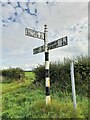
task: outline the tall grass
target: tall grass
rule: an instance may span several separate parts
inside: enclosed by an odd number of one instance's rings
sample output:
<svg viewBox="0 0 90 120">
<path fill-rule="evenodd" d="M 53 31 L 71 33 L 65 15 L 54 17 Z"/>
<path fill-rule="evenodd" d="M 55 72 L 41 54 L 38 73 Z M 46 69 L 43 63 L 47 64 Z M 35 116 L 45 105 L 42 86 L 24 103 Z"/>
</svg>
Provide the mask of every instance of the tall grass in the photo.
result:
<svg viewBox="0 0 90 120">
<path fill-rule="evenodd" d="M 51 88 L 50 92 L 51 96 L 51 105 L 46 105 L 45 100 L 45 82 L 44 69 L 44 65 L 40 66 L 34 70 L 34 73 L 25 72 L 25 82 L 23 82 L 19 83 L 15 81 L 11 83 L 2 83 L 2 93 L 3 91 L 2 98 L 2 110 L 1 117 L 2 115 L 2 120 L 9 119 L 19 119 L 17 118 L 27 119 L 38 118 L 36 119 L 45 118 L 49 119 L 53 118 L 57 119 L 62 118 L 83 118 L 88 119 L 89 117 L 89 113 L 87 92 L 87 88 L 88 84 L 87 85 L 89 72 L 90 69 L 88 65 L 90 62 L 88 58 L 86 57 L 83 58 L 81 57 L 74 61 L 75 67 L 75 73 L 76 91 L 77 111 L 74 110 L 73 105 L 71 89 L 70 70 L 70 63 L 69 59 L 64 61 L 64 63 L 62 63 L 59 61 L 55 63 L 51 63 L 50 66 L 50 71 L 51 77 L 50 75 L 51 81 Z"/>
<path fill-rule="evenodd" d="M 2 117 L 3 119 L 8 118 L 24 118 L 22 119 L 28 118 L 26 119 L 35 118 L 67 118 L 87 118 L 88 116 L 88 103 L 87 98 L 83 97 L 77 96 L 77 112 L 75 113 L 73 106 L 72 98 L 71 100 L 69 95 L 68 97 L 63 96 L 63 98 L 56 95 L 58 97 L 52 97 L 51 105 L 47 105 L 47 107 L 45 101 L 45 96 L 43 90 L 39 89 L 33 90 L 35 89 L 31 90 L 30 88 L 26 87 L 27 88 L 19 88 L 18 90 L 8 93 L 4 94 L 3 97 L 3 109 Z"/>
</svg>

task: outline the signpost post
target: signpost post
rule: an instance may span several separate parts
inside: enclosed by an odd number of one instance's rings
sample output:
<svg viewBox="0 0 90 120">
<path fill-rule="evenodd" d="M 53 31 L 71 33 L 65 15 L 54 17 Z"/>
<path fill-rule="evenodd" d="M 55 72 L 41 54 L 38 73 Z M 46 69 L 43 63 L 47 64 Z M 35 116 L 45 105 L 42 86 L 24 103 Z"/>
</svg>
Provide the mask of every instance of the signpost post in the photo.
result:
<svg viewBox="0 0 90 120">
<path fill-rule="evenodd" d="M 68 44 L 67 40 L 67 36 L 59 39 L 52 42 L 48 43 L 48 34 L 47 36 L 48 30 L 47 25 L 44 25 L 44 33 L 39 31 L 34 30 L 29 28 L 25 28 L 25 34 L 26 36 L 30 36 L 36 38 L 44 40 L 44 45 L 36 48 L 34 49 L 33 50 L 33 54 L 36 54 L 41 52 L 45 52 L 45 74 L 46 88 L 46 105 L 50 104 L 51 103 L 50 92 L 50 80 L 49 65 L 49 50 L 54 49 L 60 47 L 66 46 Z"/>
<path fill-rule="evenodd" d="M 48 46 L 47 41 L 48 43 L 48 39 L 47 32 L 48 34 L 47 25 L 43 26 L 45 27 L 44 30 L 44 41 L 45 55 L 45 74 L 46 88 L 46 105 L 50 104 L 51 103 L 50 92 L 50 82 L 49 69 L 49 55 Z"/>
</svg>

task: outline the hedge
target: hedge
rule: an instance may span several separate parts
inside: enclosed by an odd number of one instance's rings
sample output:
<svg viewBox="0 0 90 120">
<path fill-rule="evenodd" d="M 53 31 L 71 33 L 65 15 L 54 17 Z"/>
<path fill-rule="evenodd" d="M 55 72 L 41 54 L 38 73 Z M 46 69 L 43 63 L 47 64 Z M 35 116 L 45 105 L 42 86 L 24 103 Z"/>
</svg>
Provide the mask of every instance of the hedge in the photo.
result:
<svg viewBox="0 0 90 120">
<path fill-rule="evenodd" d="M 14 80 L 16 80 L 17 81 L 22 79 L 23 80 L 25 76 L 25 74 L 23 70 L 19 68 L 8 68 L 10 69 L 6 69 L 2 70 L 2 77 L 4 78 L 2 82 L 5 82 L 9 80 L 10 82 Z"/>
<path fill-rule="evenodd" d="M 62 63 L 60 61 L 52 63 L 50 63 L 50 77 L 51 85 L 51 89 L 54 89 L 54 91 L 57 90 L 55 91 L 59 90 L 63 92 L 71 91 L 71 83 L 70 68 L 70 59 L 65 59 L 67 60 Z M 90 65 L 90 59 L 87 57 L 85 57 L 81 56 L 74 60 L 74 66 L 75 80 L 76 92 L 79 94 L 83 94 L 87 95 L 88 89 L 88 80 L 90 79 L 89 75 L 90 75 L 89 71 L 90 71 L 89 63 Z M 34 71 L 36 76 L 36 81 L 35 79 L 34 83 L 41 84 L 45 86 L 45 66 L 43 65 L 39 65 L 38 67 L 33 70 Z"/>
</svg>

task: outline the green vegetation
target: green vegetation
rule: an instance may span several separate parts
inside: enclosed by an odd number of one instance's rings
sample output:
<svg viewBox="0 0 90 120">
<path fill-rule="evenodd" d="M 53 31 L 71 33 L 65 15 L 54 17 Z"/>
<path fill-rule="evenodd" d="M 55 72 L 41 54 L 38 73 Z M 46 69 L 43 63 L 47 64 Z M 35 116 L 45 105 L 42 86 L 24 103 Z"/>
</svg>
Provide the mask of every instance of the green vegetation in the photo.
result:
<svg viewBox="0 0 90 120">
<path fill-rule="evenodd" d="M 53 94 L 52 97 L 52 104 L 48 106 L 46 106 L 45 101 L 45 91 L 42 86 L 40 88 L 33 85 L 28 84 L 27 86 L 23 86 L 13 91 L 8 92 L 3 94 L 3 98 L 2 109 L 3 113 L 2 116 L 3 120 L 6 118 L 39 118 L 74 118 L 72 117 L 79 118 L 87 118 L 88 116 L 88 101 L 86 97 L 81 96 L 77 96 L 77 112 L 76 116 L 73 108 L 73 104 L 71 95 L 62 95 Z M 59 94 L 59 92 L 57 93 Z"/>
<path fill-rule="evenodd" d="M 88 83 L 87 85 L 89 70 L 90 69 L 88 66 L 89 61 L 88 58 L 78 58 L 78 60 L 79 61 L 75 62 L 75 75 L 76 87 L 77 111 L 74 110 L 73 105 L 71 89 L 70 70 L 70 62 L 69 60 L 63 63 L 57 62 L 59 63 L 51 63 L 50 69 L 51 77 L 51 98 L 52 100 L 51 105 L 46 106 L 45 101 L 45 88 L 44 71 L 44 66 L 41 66 L 35 69 L 34 72 L 25 72 L 25 74 L 24 81 L 21 81 L 19 82 L 15 80 L 11 80 L 13 81 L 8 83 L 3 82 L 0 86 L 2 85 L 2 114 L 0 114 L 1 115 L 3 120 L 11 118 L 21 118 L 25 119 L 36 118 L 77 118 L 83 118 L 87 119 L 89 118 L 88 103 L 87 91 Z M 82 74 L 83 75 L 84 78 L 82 78 Z M 84 76 L 83 74 L 84 72 L 85 74 Z M 79 75 L 76 74 L 78 73 Z M 58 70 L 57 68 L 58 66 Z M 38 74 L 39 72 L 39 76 Z M 78 91 L 79 89 L 79 93 Z"/>
<path fill-rule="evenodd" d="M 51 85 L 51 89 L 53 89 L 57 91 L 68 92 L 72 93 L 71 92 L 71 83 L 70 68 L 70 61 L 69 59 L 65 59 L 67 60 L 63 62 L 65 63 L 61 63 L 60 61 L 54 63 L 50 63 L 50 75 Z M 88 81 L 90 78 L 89 79 L 90 72 L 89 74 L 90 69 L 89 65 L 90 63 L 90 59 L 86 57 L 80 56 L 82 57 L 78 57 L 75 61 L 74 59 L 75 74 L 76 90 L 77 93 L 82 95 L 82 94 L 87 96 L 88 86 Z M 45 73 L 44 65 L 40 65 L 40 66 L 34 69 L 34 70 L 36 77 L 35 81 L 34 81 L 35 83 L 44 85 Z"/>
<path fill-rule="evenodd" d="M 13 81 L 18 81 L 18 82 L 22 80 L 23 82 L 25 75 L 25 74 L 23 70 L 19 68 L 11 68 L 7 69 L 0 71 L 0 74 L 1 72 L 3 77 L 2 82 L 6 82 L 4 83 L 8 82 L 9 83 Z"/>
<path fill-rule="evenodd" d="M 29 80 L 33 82 L 35 79 L 35 73 L 33 72 L 25 72 L 25 76 L 27 80 Z"/>
</svg>

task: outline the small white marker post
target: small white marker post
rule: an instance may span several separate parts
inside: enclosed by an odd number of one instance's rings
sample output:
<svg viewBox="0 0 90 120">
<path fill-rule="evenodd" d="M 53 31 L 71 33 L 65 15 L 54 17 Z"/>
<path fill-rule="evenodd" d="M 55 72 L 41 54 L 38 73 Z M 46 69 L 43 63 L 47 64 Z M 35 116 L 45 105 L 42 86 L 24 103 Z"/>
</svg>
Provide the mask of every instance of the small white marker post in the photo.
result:
<svg viewBox="0 0 90 120">
<path fill-rule="evenodd" d="M 70 65 L 71 71 L 71 77 L 72 89 L 73 101 L 75 111 L 77 107 L 76 102 L 76 97 L 75 86 L 74 73 L 74 64 L 72 60 Z"/>
</svg>

